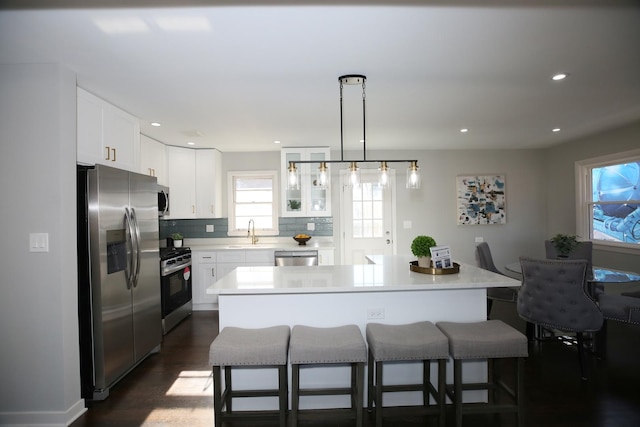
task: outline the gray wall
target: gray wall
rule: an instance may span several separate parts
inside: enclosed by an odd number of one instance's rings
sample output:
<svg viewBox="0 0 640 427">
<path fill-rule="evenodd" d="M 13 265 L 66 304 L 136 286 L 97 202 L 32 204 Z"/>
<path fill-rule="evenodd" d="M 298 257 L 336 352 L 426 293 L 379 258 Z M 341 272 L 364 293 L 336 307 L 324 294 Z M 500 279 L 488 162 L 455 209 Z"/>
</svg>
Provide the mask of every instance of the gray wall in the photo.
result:
<svg viewBox="0 0 640 427">
<path fill-rule="evenodd" d="M 545 150 L 545 186 L 547 190 L 547 210 L 548 236 L 559 232 L 566 233 L 576 233 L 575 188 L 575 181 L 574 174 L 576 161 L 637 149 L 640 145 L 640 121 L 632 124 L 596 134 L 573 141 Z M 610 251 L 603 251 L 594 246 L 594 264 L 608 267 L 634 271 L 638 271 L 640 264 L 640 255 Z"/>
<path fill-rule="evenodd" d="M 391 167 L 396 169 L 397 225 L 397 254 L 410 254 L 410 243 L 417 234 L 431 234 L 440 244 L 450 244 L 457 260 L 474 263 L 475 236 L 481 236 L 492 245 L 497 265 L 517 261 L 516 253 L 542 257 L 543 247 L 538 236 L 546 235 L 546 196 L 545 187 L 539 184 L 544 181 L 544 157 L 542 151 L 528 150 L 429 150 L 405 152 L 397 151 L 374 151 L 366 153 L 368 159 L 417 159 L 422 173 L 422 188 L 418 190 L 405 190 L 406 163 L 391 163 Z M 507 225 L 458 226 L 456 222 L 456 175 L 501 173 L 507 177 Z M 261 152 L 257 153 L 223 153 L 223 206 L 222 215 L 227 216 L 226 173 L 232 170 L 280 169 L 280 152 Z M 340 211 L 339 170 L 347 165 L 331 164 L 332 206 L 333 222 L 337 248 L 336 260 L 341 259 L 337 238 L 340 234 Z M 362 153 L 346 152 L 344 158 L 352 159 L 362 158 Z M 402 229 L 405 220 L 411 221 L 412 229 Z M 340 159 L 340 152 L 332 152 L 332 158 Z M 375 168 L 376 164 L 360 165 Z"/>
<path fill-rule="evenodd" d="M 1 350 L 0 425 L 21 424 L 66 425 L 73 416 L 85 410 L 80 395 L 77 305 L 76 220 L 76 183 L 75 174 L 76 152 L 76 82 L 74 73 L 55 65 L 0 65 L 0 147 L 1 216 L 5 241 L 0 264 L 2 275 L 0 305 L 0 336 Z M 29 232 L 48 232 L 50 251 L 45 253 L 29 253 Z"/>
</svg>

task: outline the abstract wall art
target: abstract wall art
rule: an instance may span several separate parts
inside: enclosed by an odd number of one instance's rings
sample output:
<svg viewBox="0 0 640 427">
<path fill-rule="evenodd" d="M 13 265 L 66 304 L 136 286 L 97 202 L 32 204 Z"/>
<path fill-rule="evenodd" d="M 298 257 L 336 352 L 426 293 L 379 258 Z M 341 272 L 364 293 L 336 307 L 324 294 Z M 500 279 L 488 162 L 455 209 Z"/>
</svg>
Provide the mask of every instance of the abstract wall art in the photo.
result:
<svg viewBox="0 0 640 427">
<path fill-rule="evenodd" d="M 501 224 L 506 223 L 506 214 L 505 179 L 504 175 L 493 174 L 489 175 L 473 175 L 457 176 L 457 224 L 462 225 Z"/>
</svg>

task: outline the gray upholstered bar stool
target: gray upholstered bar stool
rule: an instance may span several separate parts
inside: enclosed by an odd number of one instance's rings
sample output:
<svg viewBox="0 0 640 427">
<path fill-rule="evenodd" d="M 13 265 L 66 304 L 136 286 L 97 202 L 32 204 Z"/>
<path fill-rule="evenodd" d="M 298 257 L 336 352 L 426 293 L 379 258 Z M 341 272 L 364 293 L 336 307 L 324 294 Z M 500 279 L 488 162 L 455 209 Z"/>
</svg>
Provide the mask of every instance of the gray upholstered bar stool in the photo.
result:
<svg viewBox="0 0 640 427">
<path fill-rule="evenodd" d="M 296 427 L 298 421 L 300 396 L 345 395 L 351 395 L 351 406 L 350 411 L 355 411 L 356 427 L 362 427 L 363 423 L 364 375 L 364 368 L 367 355 L 366 344 L 358 326 L 350 325 L 324 328 L 296 325 L 292 330 L 290 345 L 290 361 L 292 368 L 291 426 Z M 300 388 L 300 367 L 310 367 L 344 365 L 350 365 L 351 378 L 349 387 L 324 388 Z"/>
<path fill-rule="evenodd" d="M 213 369 L 213 387 L 215 427 L 221 427 L 223 417 L 257 415 L 256 411 L 232 412 L 232 398 L 251 397 L 277 396 L 279 421 L 281 427 L 286 427 L 286 416 L 288 405 L 288 392 L 287 359 L 290 330 L 289 326 L 275 326 L 261 329 L 247 329 L 235 327 L 225 327 L 214 340 L 210 346 L 209 361 Z M 278 370 L 278 389 L 244 390 L 233 390 L 232 385 L 232 368 L 274 368 Z M 225 384 L 224 392 L 222 391 L 221 376 L 221 368 L 224 368 Z M 264 411 L 259 414 L 264 416 Z"/>
<path fill-rule="evenodd" d="M 454 407 L 457 427 L 462 426 L 462 418 L 463 414 L 480 413 L 499 413 L 512 412 L 516 414 L 518 425 L 522 426 L 523 418 L 519 413 L 522 407 L 521 402 L 523 361 L 528 355 L 528 344 L 526 336 L 498 319 L 473 323 L 438 322 L 437 325 L 449 339 L 450 354 L 454 360 L 454 385 L 447 387 L 447 393 L 454 403 Z M 463 383 L 462 374 L 462 361 L 471 359 L 486 359 L 488 366 L 488 379 L 486 383 Z M 515 387 L 511 388 L 500 378 L 499 365 L 495 361 L 507 358 L 516 359 Z M 488 403 L 484 404 L 471 403 L 467 404 L 462 402 L 463 390 L 488 390 Z M 499 399 L 499 393 L 507 396 L 507 401 Z"/>
<path fill-rule="evenodd" d="M 423 412 L 428 413 L 434 413 L 439 415 L 439 423 L 440 427 L 445 427 L 446 381 L 446 363 L 449 358 L 449 350 L 448 339 L 433 323 L 426 321 L 400 325 L 390 325 L 375 323 L 368 323 L 366 329 L 366 337 L 369 348 L 368 357 L 368 409 L 371 410 L 375 401 L 375 411 L 376 427 L 382 427 L 383 411 L 383 393 L 388 392 L 413 391 L 421 391 L 423 395 Z M 423 366 L 422 384 L 383 385 L 383 367 L 385 362 L 393 363 L 403 361 L 421 361 Z M 430 368 L 432 359 L 437 361 L 438 370 L 437 389 L 431 381 Z M 429 406 L 430 395 L 434 398 L 437 406 Z"/>
</svg>

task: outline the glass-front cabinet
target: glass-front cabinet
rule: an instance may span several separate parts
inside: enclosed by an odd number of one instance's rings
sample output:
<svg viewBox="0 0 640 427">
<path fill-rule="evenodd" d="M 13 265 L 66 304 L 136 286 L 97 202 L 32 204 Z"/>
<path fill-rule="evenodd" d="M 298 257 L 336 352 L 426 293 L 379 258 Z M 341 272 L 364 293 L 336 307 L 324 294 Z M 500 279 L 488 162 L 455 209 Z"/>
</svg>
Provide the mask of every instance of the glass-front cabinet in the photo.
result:
<svg viewBox="0 0 640 427">
<path fill-rule="evenodd" d="M 298 174 L 299 184 L 296 189 L 290 189 L 288 183 L 288 167 L 290 161 L 321 161 L 330 160 L 330 152 L 329 147 L 291 147 L 281 149 L 281 167 L 282 199 L 281 208 L 282 216 L 295 217 L 331 216 L 331 195 L 330 190 L 331 184 L 324 186 L 319 185 L 319 175 L 318 168 L 321 164 L 296 164 Z"/>
</svg>

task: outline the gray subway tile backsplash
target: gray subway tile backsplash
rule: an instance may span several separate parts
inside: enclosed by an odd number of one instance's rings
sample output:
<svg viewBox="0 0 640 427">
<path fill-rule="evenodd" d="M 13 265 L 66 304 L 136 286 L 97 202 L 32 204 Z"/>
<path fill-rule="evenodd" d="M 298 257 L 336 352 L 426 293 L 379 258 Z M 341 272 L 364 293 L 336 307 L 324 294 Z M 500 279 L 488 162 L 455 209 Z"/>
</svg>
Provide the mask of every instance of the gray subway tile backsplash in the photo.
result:
<svg viewBox="0 0 640 427">
<path fill-rule="evenodd" d="M 159 222 L 159 236 L 161 240 L 171 236 L 174 232 L 179 232 L 186 238 L 227 238 L 228 224 L 228 218 L 215 218 L 211 219 L 161 219 Z M 333 236 L 333 217 L 279 217 L 279 229 L 281 237 L 285 237 L 292 236 L 299 233 L 304 233 L 313 236 Z M 315 223 L 315 230 L 311 231 L 307 230 L 307 223 Z M 206 230 L 207 225 L 214 225 L 214 232 L 208 232 Z"/>
</svg>

